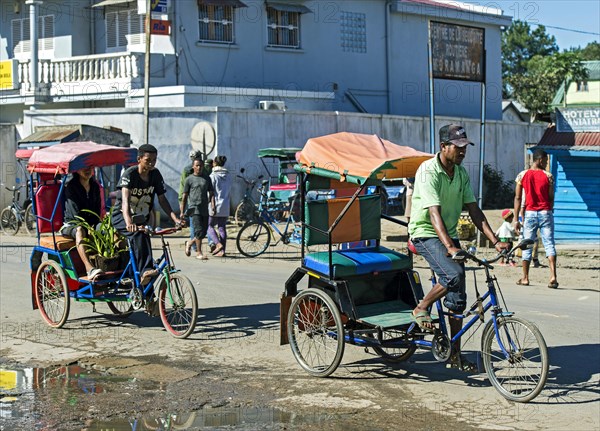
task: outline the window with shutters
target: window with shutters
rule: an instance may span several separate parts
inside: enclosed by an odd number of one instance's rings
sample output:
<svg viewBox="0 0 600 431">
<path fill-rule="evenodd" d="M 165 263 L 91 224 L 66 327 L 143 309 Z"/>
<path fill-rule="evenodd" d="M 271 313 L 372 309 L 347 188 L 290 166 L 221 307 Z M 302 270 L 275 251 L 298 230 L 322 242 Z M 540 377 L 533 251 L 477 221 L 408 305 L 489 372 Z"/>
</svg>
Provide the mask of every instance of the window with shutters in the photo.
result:
<svg viewBox="0 0 600 431">
<path fill-rule="evenodd" d="M 233 21 L 234 7 L 225 5 L 199 4 L 199 40 L 205 42 L 230 43 L 234 43 L 234 23 Z"/>
<path fill-rule="evenodd" d="M 140 45 L 144 43 L 144 15 L 139 15 L 136 9 L 129 9 L 125 10 L 111 11 L 106 13 L 106 44 L 107 50 L 115 51 L 125 49 L 129 46 L 136 45 Z"/>
<path fill-rule="evenodd" d="M 300 48 L 300 12 L 295 12 L 282 10 L 278 10 L 272 7 L 267 7 L 267 20 L 268 43 L 269 46 L 277 47 Z"/>
<path fill-rule="evenodd" d="M 23 18 L 21 19 L 15 19 L 11 21 L 12 41 L 13 51 L 15 55 L 18 54 L 29 53 L 31 50 L 30 35 L 30 18 Z M 54 49 L 54 15 L 46 15 L 38 17 L 38 51 L 50 51 Z"/>
</svg>

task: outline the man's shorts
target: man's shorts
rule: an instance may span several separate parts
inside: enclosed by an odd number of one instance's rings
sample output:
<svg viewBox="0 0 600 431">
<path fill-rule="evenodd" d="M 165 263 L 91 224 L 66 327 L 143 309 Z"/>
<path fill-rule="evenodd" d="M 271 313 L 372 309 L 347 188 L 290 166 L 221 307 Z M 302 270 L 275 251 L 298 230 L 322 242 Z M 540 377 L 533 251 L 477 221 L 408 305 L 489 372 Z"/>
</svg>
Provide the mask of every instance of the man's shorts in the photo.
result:
<svg viewBox="0 0 600 431">
<path fill-rule="evenodd" d="M 539 228 L 546 256 L 556 256 L 554 236 L 554 226 L 553 211 L 525 211 L 525 215 L 523 225 L 523 238 L 537 240 L 537 229 Z M 532 253 L 532 249 L 527 249 L 522 251 L 522 259 L 526 261 L 531 261 Z"/>
<path fill-rule="evenodd" d="M 455 262 L 447 253 L 447 249 L 437 237 L 435 238 L 413 238 L 412 241 L 417 251 L 427 262 L 436 275 L 438 283 L 449 291 L 444 298 L 444 305 L 450 310 L 456 313 L 462 313 L 466 308 L 466 299 L 467 301 L 464 264 Z M 460 243 L 458 239 L 453 239 L 454 245 L 460 249 Z"/>
<path fill-rule="evenodd" d="M 194 235 L 194 239 L 202 239 L 206 237 L 208 226 L 208 216 L 204 216 L 195 214 L 189 217 L 193 227 Z"/>
</svg>

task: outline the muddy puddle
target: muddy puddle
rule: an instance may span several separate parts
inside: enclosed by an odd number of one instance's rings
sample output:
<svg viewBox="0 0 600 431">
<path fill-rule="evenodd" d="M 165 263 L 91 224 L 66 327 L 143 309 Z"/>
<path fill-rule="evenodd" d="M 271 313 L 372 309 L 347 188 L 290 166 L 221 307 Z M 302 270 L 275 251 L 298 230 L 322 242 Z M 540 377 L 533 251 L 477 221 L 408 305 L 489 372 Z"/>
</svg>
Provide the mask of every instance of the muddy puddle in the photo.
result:
<svg viewBox="0 0 600 431">
<path fill-rule="evenodd" d="M 297 414 L 274 408 L 251 407 L 213 406 L 208 404 L 195 411 L 173 411 L 173 405 L 161 405 L 157 400 L 150 410 L 161 413 L 153 414 L 136 414 L 135 410 L 123 406 L 122 397 L 118 405 L 107 405 L 100 400 L 114 391 L 131 399 L 144 394 L 147 399 L 149 393 L 159 394 L 169 392 L 169 385 L 128 377 L 116 376 L 76 365 L 42 368 L 0 369 L 0 430 L 58 430 L 65 431 L 86 430 L 93 431 L 182 430 L 235 429 L 249 430 L 264 429 L 293 429 L 298 427 L 315 426 L 340 418 L 319 414 Z"/>
</svg>

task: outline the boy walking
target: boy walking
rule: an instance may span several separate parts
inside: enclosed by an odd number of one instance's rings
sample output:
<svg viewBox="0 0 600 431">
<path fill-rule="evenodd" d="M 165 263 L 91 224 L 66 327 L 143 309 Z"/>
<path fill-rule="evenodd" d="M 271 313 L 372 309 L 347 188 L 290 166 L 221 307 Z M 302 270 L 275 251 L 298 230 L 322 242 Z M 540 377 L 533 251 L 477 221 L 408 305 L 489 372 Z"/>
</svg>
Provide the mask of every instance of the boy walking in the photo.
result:
<svg viewBox="0 0 600 431">
<path fill-rule="evenodd" d="M 188 207 L 187 214 L 190 218 L 194 233 L 194 239 L 190 241 L 186 241 L 185 250 L 185 255 L 190 256 L 192 245 L 196 246 L 196 258 L 202 260 L 207 260 L 208 256 L 202 253 L 202 240 L 206 237 L 208 225 L 209 211 L 209 201 L 214 212 L 215 204 L 212 182 L 202 174 L 204 165 L 202 159 L 197 156 L 192 163 L 193 174 L 187 177 L 184 184 L 182 198 L 180 204 L 180 211 L 183 213 L 187 203 Z"/>
</svg>

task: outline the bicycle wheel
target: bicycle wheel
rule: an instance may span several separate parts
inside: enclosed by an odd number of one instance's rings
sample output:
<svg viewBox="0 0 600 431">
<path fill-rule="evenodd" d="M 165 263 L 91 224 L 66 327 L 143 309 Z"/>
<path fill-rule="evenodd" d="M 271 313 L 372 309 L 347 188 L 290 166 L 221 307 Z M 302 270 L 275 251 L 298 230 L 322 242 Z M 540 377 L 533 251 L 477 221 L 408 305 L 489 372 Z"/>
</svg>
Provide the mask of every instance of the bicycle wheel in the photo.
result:
<svg viewBox="0 0 600 431">
<path fill-rule="evenodd" d="M 239 226 L 256 219 L 255 218 L 255 213 L 256 209 L 254 204 L 250 201 L 244 198 L 238 205 L 235 211 L 234 217 L 235 223 Z"/>
<path fill-rule="evenodd" d="M 547 378 L 549 363 L 546 343 L 538 328 L 532 322 L 513 316 L 497 318 L 497 326 L 500 342 L 508 354 L 503 353 L 494 330 L 488 330 L 484 335 L 482 356 L 485 368 L 491 383 L 506 399 L 517 402 L 527 402 L 535 398 L 543 388 Z"/>
<path fill-rule="evenodd" d="M 127 318 L 134 312 L 133 307 L 130 301 L 110 301 L 106 303 L 108 307 L 115 316 L 119 318 Z"/>
<path fill-rule="evenodd" d="M 288 337 L 292 351 L 297 361 L 303 369 L 314 376 L 325 377 L 333 373 L 340 364 L 344 351 L 345 344 L 344 337 L 344 328 L 338 307 L 327 294 L 317 289 L 310 288 L 299 293 L 291 304 L 287 319 L 287 325 Z"/>
<path fill-rule="evenodd" d="M 236 240 L 236 244 L 238 249 L 241 254 L 247 257 L 257 257 L 266 251 L 271 241 L 271 233 L 269 227 L 263 222 L 248 222 L 239 230 Z"/>
<path fill-rule="evenodd" d="M 36 217 L 33 212 L 33 208 L 32 204 L 30 204 L 26 207 L 24 217 L 25 224 L 25 227 L 29 235 L 36 235 L 37 230 L 37 226 Z"/>
<path fill-rule="evenodd" d="M 184 275 L 177 273 L 169 274 L 169 283 L 166 277 L 162 278 L 158 287 L 159 291 L 159 306 L 160 316 L 165 329 L 177 338 L 187 338 L 194 331 L 197 320 L 198 307 L 196 294 L 192 282 Z"/>
<path fill-rule="evenodd" d="M 8 208 L 4 208 L 0 214 L 0 225 L 2 230 L 4 234 L 9 235 L 16 235 L 19 229 L 20 225 L 16 214 L 11 207 L 6 207 Z"/>
<path fill-rule="evenodd" d="M 64 271 L 56 261 L 48 260 L 41 263 L 36 274 L 36 299 L 37 305 L 44 320 L 52 327 L 59 328 L 63 326 L 68 318 L 70 307 L 70 299 L 68 287 Z"/>
<path fill-rule="evenodd" d="M 416 345 L 408 344 L 417 337 L 411 336 L 407 336 L 405 331 L 395 330 L 388 330 L 383 332 L 382 340 L 391 339 L 403 338 L 407 343 L 406 347 L 394 347 L 394 348 L 379 346 L 373 346 L 373 350 L 383 359 L 388 362 L 402 362 L 407 360 L 414 354 L 417 349 Z M 422 339 L 422 336 L 417 338 Z"/>
</svg>

